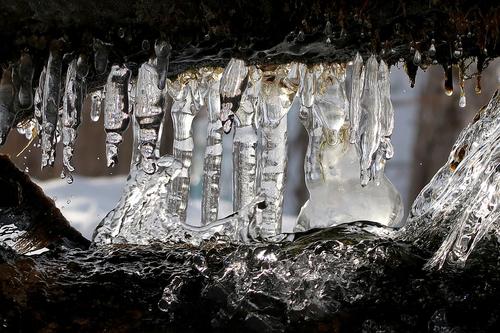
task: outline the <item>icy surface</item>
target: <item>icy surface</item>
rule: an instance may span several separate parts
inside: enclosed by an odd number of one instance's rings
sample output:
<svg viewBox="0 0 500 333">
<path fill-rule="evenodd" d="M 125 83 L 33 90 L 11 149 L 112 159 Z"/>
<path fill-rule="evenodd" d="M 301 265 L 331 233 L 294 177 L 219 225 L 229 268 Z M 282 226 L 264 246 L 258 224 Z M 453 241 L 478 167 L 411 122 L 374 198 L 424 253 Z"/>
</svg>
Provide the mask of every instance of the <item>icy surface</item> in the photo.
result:
<svg viewBox="0 0 500 333">
<path fill-rule="evenodd" d="M 137 165 L 130 173 L 121 198 L 116 207 L 103 219 L 94 232 L 93 241 L 100 244 L 119 243 L 148 244 L 155 241 L 166 241 L 175 237 L 182 237 L 182 232 L 178 216 L 172 215 L 164 208 L 167 203 L 170 182 L 182 172 L 182 164 L 170 156 L 164 156 L 157 160 L 155 170 L 153 174 L 145 171 Z"/>
<path fill-rule="evenodd" d="M 436 174 L 430 182 L 421 192 L 413 204 L 408 221 L 404 231 L 406 238 L 414 241 L 422 246 L 434 249 L 439 246 L 435 255 L 428 263 L 428 267 L 441 267 L 446 264 L 453 265 L 463 265 L 480 240 L 489 232 L 490 228 L 498 234 L 500 214 L 500 94 L 498 89 L 487 106 L 479 111 L 473 121 L 462 131 L 453 147 L 447 162 Z"/>
</svg>

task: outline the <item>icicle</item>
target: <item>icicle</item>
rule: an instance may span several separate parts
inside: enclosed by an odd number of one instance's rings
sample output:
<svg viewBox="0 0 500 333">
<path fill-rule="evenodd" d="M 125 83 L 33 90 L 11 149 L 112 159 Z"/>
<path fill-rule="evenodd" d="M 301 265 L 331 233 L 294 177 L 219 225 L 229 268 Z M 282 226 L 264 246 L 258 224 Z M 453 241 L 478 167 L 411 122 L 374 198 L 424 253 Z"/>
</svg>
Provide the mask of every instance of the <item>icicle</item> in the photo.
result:
<svg viewBox="0 0 500 333">
<path fill-rule="evenodd" d="M 222 69 L 218 68 L 200 69 L 202 80 L 198 85 L 207 87 L 201 89 L 208 89 L 206 94 L 208 117 L 207 140 L 205 152 L 203 171 L 202 192 L 202 203 L 201 220 L 203 225 L 215 222 L 218 216 L 218 206 L 220 189 L 219 185 L 221 173 L 222 154 L 223 150 L 222 143 L 222 139 L 223 131 L 220 119 L 220 103 L 219 88 Z"/>
<path fill-rule="evenodd" d="M 98 75 L 101 75 L 105 73 L 107 69 L 109 52 L 112 44 L 106 43 L 98 39 L 94 39 L 93 43 L 94 55 L 94 62 L 95 70 Z"/>
<path fill-rule="evenodd" d="M 147 173 L 154 174 L 156 167 L 156 162 L 159 157 L 159 149 L 160 131 L 163 121 L 165 110 L 165 97 L 162 90 L 158 89 L 158 72 L 151 64 L 145 63 L 139 69 L 135 99 L 135 105 L 134 114 L 138 127 L 137 142 L 141 156 L 140 161 L 141 168 Z M 128 84 L 123 88 L 128 91 Z"/>
<path fill-rule="evenodd" d="M 234 115 L 239 106 L 242 94 L 246 87 L 248 79 L 248 70 L 243 60 L 232 58 L 224 70 L 220 83 L 221 113 L 221 119 L 225 134 L 231 131 Z"/>
<path fill-rule="evenodd" d="M 445 68 L 445 82 L 444 80 L 445 93 L 447 96 L 451 96 L 453 93 L 453 80 L 452 67 L 451 65 L 447 65 Z"/>
<path fill-rule="evenodd" d="M 434 57 L 436 54 L 435 41 L 433 38 L 431 41 L 431 44 L 428 51 L 430 57 Z"/>
<path fill-rule="evenodd" d="M 360 141 L 359 145 L 360 155 L 361 179 L 361 185 L 366 186 L 371 177 L 370 170 L 372 163 L 372 157 L 377 150 L 381 139 L 380 112 L 381 104 L 378 83 L 378 64 L 375 56 L 373 55 L 367 60 L 363 93 L 361 99 L 361 112 L 359 132 Z"/>
<path fill-rule="evenodd" d="M 61 41 L 55 41 L 52 43 L 46 70 L 45 83 L 43 91 L 42 108 L 41 107 L 42 119 L 41 143 L 42 155 L 42 168 L 48 166 L 53 166 L 55 155 L 55 151 L 56 139 L 55 135 L 58 119 L 60 100 L 60 94 L 61 74 L 62 66 Z"/>
<path fill-rule="evenodd" d="M 349 109 L 349 118 L 351 127 L 350 136 L 350 142 L 354 144 L 358 141 L 358 134 L 360 118 L 360 106 L 361 94 L 363 90 L 364 80 L 364 76 L 363 59 L 358 52 L 354 60 L 352 75 L 351 86 L 351 99 Z"/>
<path fill-rule="evenodd" d="M 258 142 L 257 131 L 258 124 L 257 123 L 258 99 L 261 88 L 262 71 L 254 66 L 250 66 L 248 70 L 249 76 L 247 87 L 243 93 L 240 105 L 235 115 L 235 125 L 233 141 L 233 210 L 238 211 L 251 202 L 256 197 L 257 159 L 257 146 Z"/>
<path fill-rule="evenodd" d="M 71 162 L 73 155 L 74 145 L 76 140 L 78 127 L 81 122 L 81 116 L 85 94 L 85 78 L 87 75 L 89 69 L 84 57 L 79 57 L 79 59 L 75 59 L 69 64 L 66 76 L 65 92 L 63 98 L 63 105 L 62 122 L 63 128 L 62 132 L 64 148 L 63 149 L 63 174 L 68 177 L 68 182 L 72 182 L 72 177 L 71 173 L 75 170 Z"/>
<path fill-rule="evenodd" d="M 113 65 L 109 74 L 105 88 L 104 121 L 104 125 L 106 132 L 106 148 L 107 166 L 112 167 L 118 162 L 117 158 L 118 152 L 118 146 L 122 141 L 122 134 L 128 126 L 129 122 L 129 108 L 128 93 L 129 81 L 131 73 L 129 69 L 117 65 Z"/>
<path fill-rule="evenodd" d="M 390 139 L 394 126 L 394 111 L 390 97 L 390 88 L 389 69 L 385 62 L 381 60 L 378 71 L 378 82 L 380 94 L 380 99 L 381 107 L 380 112 L 381 140 L 372 165 L 371 176 L 375 181 L 377 185 L 380 184 L 384 171 L 386 160 L 392 158 L 393 154 L 393 148 Z"/>
<path fill-rule="evenodd" d="M 18 71 L 20 82 L 18 96 L 18 102 L 21 109 L 26 109 L 30 108 L 33 104 L 33 93 L 32 84 L 34 69 L 31 57 L 29 54 L 24 53 L 21 57 L 19 62 Z"/>
<path fill-rule="evenodd" d="M 370 221 L 391 226 L 397 225 L 403 217 L 403 207 L 400 195 L 383 173 L 380 174 L 380 185 L 370 182 L 364 187 L 360 187 L 360 159 L 358 145 L 350 144 L 348 136 L 349 124 L 344 121 L 348 109 L 346 95 L 344 90 L 345 78 L 345 67 L 337 65 L 316 65 L 309 68 L 302 67 L 299 94 L 301 105 L 300 118 L 308 133 L 309 139 L 304 163 L 305 181 L 310 197 L 301 209 L 295 225 L 291 227 L 287 225 L 283 232 L 302 232 L 357 221 Z M 370 57 L 366 71 L 375 81 L 375 92 L 372 88 L 372 83 L 365 82 L 364 86 L 371 92 L 378 94 L 377 79 L 378 64 L 371 62 L 375 59 Z M 365 104 L 367 97 L 364 91 L 361 105 L 362 111 L 360 132 L 363 142 L 366 130 L 372 130 L 365 124 Z M 370 165 L 382 165 L 385 161 L 383 154 L 377 154 L 378 161 L 372 164 L 370 155 Z M 379 148 L 379 142 L 377 142 L 375 148 Z"/>
<path fill-rule="evenodd" d="M 102 102 L 103 96 L 104 95 L 102 90 L 97 90 L 91 93 L 91 107 L 90 116 L 91 120 L 95 122 L 99 121 L 99 120 L 103 106 Z"/>
<path fill-rule="evenodd" d="M 267 206 L 262 212 L 262 221 L 257 227 L 263 240 L 272 241 L 281 234 L 282 221 L 283 199 L 286 179 L 287 159 L 287 114 L 297 90 L 287 86 L 284 81 L 291 67 L 281 65 L 270 71 L 264 70 L 262 76 L 261 101 L 260 105 L 261 109 L 260 120 L 261 130 L 260 135 L 262 151 L 259 167 L 259 181 L 258 186 L 260 190 L 264 194 Z"/>
<path fill-rule="evenodd" d="M 42 113 L 43 95 L 44 85 L 45 87 L 46 68 L 44 67 L 40 75 L 38 85 L 35 91 L 34 100 L 34 114 L 37 125 L 37 131 L 40 135 L 42 128 Z"/>
<path fill-rule="evenodd" d="M 193 102 L 192 85 L 196 83 L 194 73 L 186 72 L 178 76 L 177 80 L 168 86 L 170 94 L 174 100 L 171 110 L 171 114 L 173 122 L 174 139 L 173 146 L 173 156 L 177 159 L 182 162 L 183 167 L 180 175 L 172 182 L 169 194 L 169 198 L 167 210 L 171 215 L 178 215 L 181 222 L 186 222 L 187 207 L 190 188 L 190 178 L 191 162 L 194 148 L 192 124 L 198 108 L 192 107 Z"/>
<path fill-rule="evenodd" d="M 170 44 L 166 41 L 162 40 L 156 40 L 155 43 L 156 65 L 158 73 L 158 89 L 163 90 L 165 86 L 167 76 L 168 64 L 170 55 L 172 48 Z"/>
<path fill-rule="evenodd" d="M 466 105 L 465 86 L 465 67 L 463 63 L 464 62 L 462 62 L 459 68 L 459 86 L 460 90 L 459 107 L 464 108 Z"/>
<path fill-rule="evenodd" d="M 13 106 L 14 97 L 15 91 L 14 86 L 12 80 L 12 65 L 10 67 L 4 70 L 2 76 L 0 83 L 0 145 L 4 144 L 7 136 L 12 126 L 15 116 L 15 112 Z"/>
<path fill-rule="evenodd" d="M 313 114 L 313 107 L 318 84 L 318 79 L 321 74 L 323 69 L 321 65 L 317 65 L 308 69 L 305 65 L 301 65 L 300 73 L 301 77 L 299 90 L 299 94 L 301 105 L 299 114 L 299 118 L 308 133 L 309 138 L 304 165 L 306 185 L 312 184 L 319 181 L 323 178 L 323 174 L 321 162 L 321 155 L 320 153 L 323 140 L 323 128 L 322 123 L 318 117 Z"/>
</svg>

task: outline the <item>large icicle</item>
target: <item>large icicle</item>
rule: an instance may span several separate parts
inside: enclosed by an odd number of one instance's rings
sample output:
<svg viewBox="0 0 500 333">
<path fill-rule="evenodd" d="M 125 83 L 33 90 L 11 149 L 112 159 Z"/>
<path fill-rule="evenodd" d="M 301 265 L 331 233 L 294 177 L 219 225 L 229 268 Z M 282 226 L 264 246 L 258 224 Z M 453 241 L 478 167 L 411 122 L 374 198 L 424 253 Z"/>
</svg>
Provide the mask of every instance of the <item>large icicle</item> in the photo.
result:
<svg viewBox="0 0 500 333">
<path fill-rule="evenodd" d="M 12 80 L 12 65 L 10 67 L 4 70 L 2 76 L 0 83 L 0 145 L 4 144 L 7 136 L 13 123 L 15 116 L 14 106 L 13 104 L 15 92 L 14 86 Z"/>
<path fill-rule="evenodd" d="M 257 152 L 258 138 L 257 134 L 258 120 L 258 98 L 260 93 L 262 74 L 261 70 L 254 66 L 250 66 L 248 83 L 241 100 L 240 106 L 235 115 L 235 125 L 233 141 L 233 210 L 238 211 L 251 202 L 255 197 L 257 193 Z"/>
<path fill-rule="evenodd" d="M 170 214 L 179 216 L 181 222 L 186 222 L 188 200 L 190 188 L 190 176 L 191 164 L 194 146 L 192 124 L 198 108 L 193 107 L 192 85 L 196 83 L 196 77 L 191 72 L 187 72 L 180 75 L 172 84 L 168 85 L 168 90 L 174 101 L 171 110 L 171 114 L 173 122 L 174 139 L 173 144 L 173 154 L 175 158 L 182 162 L 183 167 L 181 173 L 171 184 L 167 209 Z"/>
<path fill-rule="evenodd" d="M 360 155 L 361 177 L 361 182 L 362 186 L 366 186 L 371 178 L 371 169 L 373 157 L 379 146 L 381 139 L 381 127 L 380 120 L 381 108 L 380 93 L 378 83 L 378 63 L 375 56 L 373 55 L 367 60 L 363 89 L 360 106 L 361 116 L 358 130 Z"/>
<path fill-rule="evenodd" d="M 229 133 L 231 131 L 234 115 L 238 109 L 242 94 L 246 87 L 248 79 L 248 69 L 243 60 L 232 58 L 224 70 L 220 81 L 221 115 L 221 119 L 223 127 L 225 133 Z"/>
<path fill-rule="evenodd" d="M 259 167 L 258 187 L 265 197 L 267 206 L 262 212 L 262 218 L 258 226 L 260 235 L 264 241 L 275 241 L 281 235 L 283 203 L 286 178 L 287 160 L 287 115 L 296 92 L 296 87 L 288 85 L 287 76 L 291 66 L 281 65 L 271 69 L 264 69 L 262 76 L 260 125 L 261 155 Z"/>
<path fill-rule="evenodd" d="M 222 73 L 222 69 L 218 68 L 208 68 L 200 70 L 202 78 L 201 86 L 207 86 L 208 90 L 206 94 L 208 117 L 207 140 L 205 151 L 202 187 L 202 203 L 201 220 L 203 225 L 215 222 L 218 216 L 218 208 L 220 189 L 220 182 L 222 158 L 223 147 L 222 146 L 222 137 L 223 133 L 222 124 L 220 118 L 220 99 L 219 92 L 220 80 Z"/>
<path fill-rule="evenodd" d="M 354 60 L 352 73 L 351 86 L 351 98 L 349 106 L 349 117 L 351 129 L 350 130 L 350 142 L 354 144 L 358 142 L 358 138 L 359 134 L 358 132 L 361 115 L 360 105 L 361 101 L 361 95 L 363 90 L 364 82 L 364 72 L 363 59 L 358 52 Z"/>
<path fill-rule="evenodd" d="M 59 40 L 53 42 L 51 46 L 46 71 L 43 93 L 41 113 L 42 117 L 41 144 L 42 156 L 42 160 L 41 164 L 42 168 L 48 166 L 53 166 L 55 155 L 55 151 L 56 139 L 55 134 L 58 121 L 60 98 L 61 72 L 62 68 L 62 54 L 61 50 L 62 46 L 62 42 Z"/>
<path fill-rule="evenodd" d="M 19 83 L 15 85 L 18 86 L 17 101 L 20 109 L 27 109 L 32 107 L 33 101 L 33 92 L 32 83 L 34 72 L 34 68 L 31 56 L 27 53 L 23 53 L 19 61 L 19 65 L 17 67 L 17 75 L 19 79 Z"/>
<path fill-rule="evenodd" d="M 37 88 L 35 89 L 34 100 L 34 115 L 37 125 L 37 132 L 40 134 L 42 130 L 42 121 L 43 123 L 42 116 L 43 96 L 43 92 L 45 85 L 46 72 L 46 68 L 44 67 L 41 73 L 39 78 L 39 82 Z"/>
<path fill-rule="evenodd" d="M 104 126 L 106 131 L 106 148 L 107 166 L 112 168 L 118 161 L 118 145 L 123 141 L 122 134 L 128 126 L 129 122 L 129 108 L 128 93 L 129 81 L 131 73 L 129 69 L 117 65 L 113 65 L 109 74 L 105 88 L 104 122 Z"/>
<path fill-rule="evenodd" d="M 330 227 L 339 224 L 360 221 L 369 221 L 391 226 L 397 226 L 403 216 L 403 207 L 400 195 L 387 178 L 382 174 L 379 186 L 372 181 L 362 188 L 359 180 L 360 172 L 359 155 L 357 147 L 348 141 L 349 125 L 345 120 L 345 115 L 348 111 L 347 98 L 344 90 L 345 68 L 339 65 L 317 65 L 311 68 L 303 70 L 299 94 L 301 101 L 300 117 L 308 133 L 309 138 L 304 167 L 306 184 L 309 194 L 309 199 L 302 207 L 295 226 L 283 232 L 302 232 L 314 229 Z"/>
<path fill-rule="evenodd" d="M 157 84 L 159 89 L 162 90 L 165 88 L 169 59 L 172 48 L 168 42 L 164 40 L 156 40 L 155 44 L 156 66 L 158 74 L 158 82 Z"/>
<path fill-rule="evenodd" d="M 75 59 L 69 64 L 66 76 L 65 92 L 63 98 L 63 105 L 62 122 L 63 128 L 62 132 L 64 148 L 63 149 L 63 174 L 67 177 L 68 182 L 72 182 L 73 179 L 71 174 L 74 170 L 71 160 L 72 160 L 74 147 L 77 135 L 77 129 L 81 122 L 81 115 L 86 92 L 85 79 L 88 73 L 89 68 L 85 58 L 81 56 L 77 59 Z"/>
<path fill-rule="evenodd" d="M 154 66 L 148 63 L 144 63 L 139 70 L 135 98 L 135 103 L 134 116 L 138 126 L 133 128 L 138 131 L 136 137 L 141 157 L 140 160 L 140 166 L 145 172 L 151 174 L 155 172 L 156 162 L 159 156 L 159 143 L 161 131 L 165 110 L 165 97 L 163 91 L 158 88 L 158 73 Z M 129 91 L 128 83 L 124 90 Z"/>
</svg>

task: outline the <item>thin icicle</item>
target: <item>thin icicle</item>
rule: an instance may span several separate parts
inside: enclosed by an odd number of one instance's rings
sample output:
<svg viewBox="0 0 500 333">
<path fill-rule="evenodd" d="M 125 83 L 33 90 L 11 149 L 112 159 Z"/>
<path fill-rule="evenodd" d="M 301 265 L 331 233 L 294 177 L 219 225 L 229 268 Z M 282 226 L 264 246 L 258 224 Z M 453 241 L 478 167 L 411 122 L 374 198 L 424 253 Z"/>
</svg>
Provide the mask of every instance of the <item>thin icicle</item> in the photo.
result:
<svg viewBox="0 0 500 333">
<path fill-rule="evenodd" d="M 351 128 L 350 135 L 350 143 L 354 143 L 358 142 L 358 137 L 359 125 L 361 114 L 360 107 L 361 99 L 361 95 L 363 90 L 364 80 L 364 74 L 363 59 L 358 52 L 354 60 L 352 75 L 351 86 L 351 98 L 349 108 L 349 116 Z"/>
<path fill-rule="evenodd" d="M 186 222 L 187 207 L 190 188 L 190 176 L 191 164 L 194 146 L 193 137 L 192 123 L 198 109 L 192 106 L 193 102 L 192 90 L 195 78 L 193 73 L 186 72 L 180 75 L 177 80 L 168 86 L 170 95 L 174 100 L 171 110 L 171 114 L 173 122 L 174 139 L 173 146 L 173 156 L 178 160 L 182 162 L 183 167 L 180 174 L 171 184 L 167 209 L 168 213 L 179 216 L 181 222 Z"/>
<path fill-rule="evenodd" d="M 46 68 L 44 67 L 40 75 L 38 85 L 35 91 L 34 100 L 34 114 L 37 125 L 37 131 L 40 135 L 42 128 L 42 114 L 43 96 L 43 92 L 45 84 L 46 72 Z"/>
<path fill-rule="evenodd" d="M 229 133 L 231 131 L 234 115 L 238 109 L 242 94 L 246 87 L 248 79 L 248 69 L 243 60 L 232 58 L 224 70 L 220 83 L 221 113 L 221 119 L 223 127 L 225 133 Z"/>
<path fill-rule="evenodd" d="M 260 121 L 261 129 L 260 136 L 262 149 L 259 170 L 259 188 L 265 196 L 267 206 L 262 212 L 262 220 L 257 227 L 263 240 L 274 241 L 281 233 L 281 227 L 287 164 L 287 114 L 297 90 L 287 86 L 284 82 L 291 67 L 281 65 L 271 71 L 263 71 L 261 94 L 261 108 Z"/>
<path fill-rule="evenodd" d="M 55 151 L 56 139 L 55 135 L 59 112 L 62 62 L 61 41 L 56 41 L 52 43 L 46 70 L 46 73 L 43 92 L 42 106 L 41 110 L 42 118 L 41 145 L 42 153 L 42 160 L 41 164 L 42 168 L 48 166 L 53 166 L 55 157 Z"/>
<path fill-rule="evenodd" d="M 154 47 L 156 56 L 156 66 L 158 74 L 158 82 L 157 84 L 159 89 L 162 90 L 165 88 L 166 78 L 167 80 L 167 74 L 169 59 L 172 48 L 168 42 L 164 40 L 157 40 Z"/>
<path fill-rule="evenodd" d="M 381 138 L 379 146 L 374 158 L 371 170 L 371 177 L 375 180 L 376 184 L 379 184 L 384 171 L 386 161 L 392 158 L 393 154 L 393 147 L 390 139 L 394 126 L 394 111 L 390 97 L 390 86 L 389 69 L 385 62 L 381 60 L 378 73 L 378 81 L 379 87 L 381 108 L 380 109 L 380 124 Z"/>
<path fill-rule="evenodd" d="M 14 86 L 12 82 L 12 65 L 10 67 L 4 70 L 2 76 L 0 83 L 0 145 L 4 144 L 7 136 L 13 123 L 15 117 L 15 113 L 13 105 L 15 91 Z"/>
<path fill-rule="evenodd" d="M 134 114 L 138 127 L 137 142 L 141 156 L 140 161 L 141 168 L 147 173 L 151 174 L 155 172 L 157 159 L 159 158 L 159 149 L 160 131 L 163 121 L 165 110 L 165 97 L 162 90 L 158 89 L 158 72 L 151 64 L 145 63 L 139 69 L 135 99 L 135 105 Z M 129 89 L 127 84 L 125 89 Z"/>
<path fill-rule="evenodd" d="M 17 69 L 19 77 L 19 90 L 17 96 L 20 109 L 26 109 L 30 108 L 33 104 L 33 94 L 32 83 L 34 71 L 33 63 L 30 55 L 24 52 L 21 56 Z"/>
<path fill-rule="evenodd" d="M 85 78 L 87 75 L 89 68 L 84 58 L 80 56 L 79 59 L 75 59 L 69 64 L 66 76 L 65 92 L 63 98 L 63 105 L 62 122 L 63 128 L 62 132 L 64 148 L 63 149 L 63 173 L 67 177 L 68 182 L 72 182 L 72 177 L 71 173 L 74 171 L 74 167 L 71 161 L 73 156 L 74 146 L 76 140 L 78 127 L 80 124 L 84 98 L 85 98 Z"/>
<path fill-rule="evenodd" d="M 117 65 L 113 65 L 109 74 L 105 88 L 104 121 L 104 125 L 106 132 L 106 148 L 107 166 L 112 168 L 118 161 L 118 145 L 123 141 L 122 134 L 128 126 L 129 122 L 129 108 L 128 93 L 129 81 L 131 73 L 129 69 Z"/>
<path fill-rule="evenodd" d="M 258 142 L 257 129 L 258 125 L 257 121 L 258 99 L 261 88 L 262 71 L 254 66 L 249 67 L 249 68 L 249 78 L 247 87 L 243 93 L 240 106 L 235 115 L 235 125 L 233 141 L 233 210 L 236 211 L 249 204 L 256 196 L 257 161 L 257 148 Z"/>
<path fill-rule="evenodd" d="M 372 159 L 379 146 L 381 136 L 380 113 L 381 104 L 378 83 L 378 62 L 373 54 L 368 60 L 366 66 L 365 78 L 363 91 L 361 99 L 360 108 L 361 113 L 359 130 L 360 144 L 359 142 L 360 151 L 361 185 L 366 186 L 371 177 L 371 171 Z"/>
<path fill-rule="evenodd" d="M 203 225 L 215 222 L 218 216 L 218 208 L 220 189 L 220 184 L 222 156 L 223 149 L 222 144 L 222 137 L 223 133 L 222 124 L 220 120 L 220 103 L 219 88 L 222 69 L 218 68 L 212 69 L 206 69 L 201 72 L 203 82 L 202 84 L 207 86 L 208 90 L 206 94 L 208 117 L 207 140 L 205 151 L 202 187 L 202 203 L 201 220 Z"/>
</svg>

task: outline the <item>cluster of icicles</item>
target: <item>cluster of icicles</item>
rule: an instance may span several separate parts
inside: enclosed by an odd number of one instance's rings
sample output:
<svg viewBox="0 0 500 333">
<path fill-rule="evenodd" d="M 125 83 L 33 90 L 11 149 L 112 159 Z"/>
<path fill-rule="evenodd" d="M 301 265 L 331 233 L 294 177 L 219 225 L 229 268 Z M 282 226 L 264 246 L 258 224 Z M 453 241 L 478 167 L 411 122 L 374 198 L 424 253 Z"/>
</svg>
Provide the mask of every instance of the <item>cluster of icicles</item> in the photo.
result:
<svg viewBox="0 0 500 333">
<path fill-rule="evenodd" d="M 156 41 L 155 46 L 156 57 L 141 65 L 136 76 L 125 66 L 115 64 L 111 66 L 105 87 L 91 93 L 91 119 L 97 121 L 103 112 L 106 135 L 107 166 L 115 166 L 123 133 L 132 119 L 134 131 L 133 164 L 148 174 L 156 173 L 164 116 L 170 112 L 174 128 L 173 157 L 182 164 L 182 169 L 169 186 L 169 198 L 166 210 L 179 217 L 181 223 L 185 223 L 190 184 L 190 170 L 194 146 L 192 128 L 193 120 L 202 109 L 208 111 L 207 143 L 204 162 L 202 224 L 206 225 L 217 221 L 222 154 L 222 136 L 233 131 L 233 207 L 236 212 L 254 201 L 259 196 L 265 198 L 266 208 L 262 211 L 260 234 L 263 239 L 272 239 L 280 234 L 287 164 L 287 114 L 295 100 L 300 106 L 300 118 L 308 131 L 310 140 L 305 166 L 309 178 L 322 178 L 321 162 L 313 163 L 321 155 L 322 147 L 348 141 L 355 146 L 359 157 L 361 186 L 365 186 L 371 181 L 376 184 L 380 182 L 385 163 L 393 154 L 390 138 L 393 128 L 393 110 L 390 98 L 389 67 L 372 55 L 365 64 L 358 53 L 352 64 L 352 87 L 350 104 L 345 93 L 346 66 L 335 64 L 306 65 L 297 63 L 272 66 L 247 66 L 243 60 L 231 59 L 226 68 L 203 68 L 185 72 L 172 81 L 167 78 L 168 63 L 171 47 L 166 41 Z M 34 118 L 20 126 L 27 136 L 39 132 L 42 155 L 42 167 L 54 165 L 56 143 L 63 139 L 63 176 L 72 182 L 72 157 L 86 91 L 86 78 L 90 66 L 87 58 L 81 55 L 70 61 L 64 81 L 62 73 L 63 55 L 57 45 L 53 45 L 33 96 L 31 85 L 33 67 L 28 55 L 23 56 L 20 62 L 3 72 L 0 95 L 0 109 L 2 142 L 20 109 L 34 106 Z M 101 75 L 107 71 L 106 45 L 95 43 L 95 72 Z"/>
</svg>

